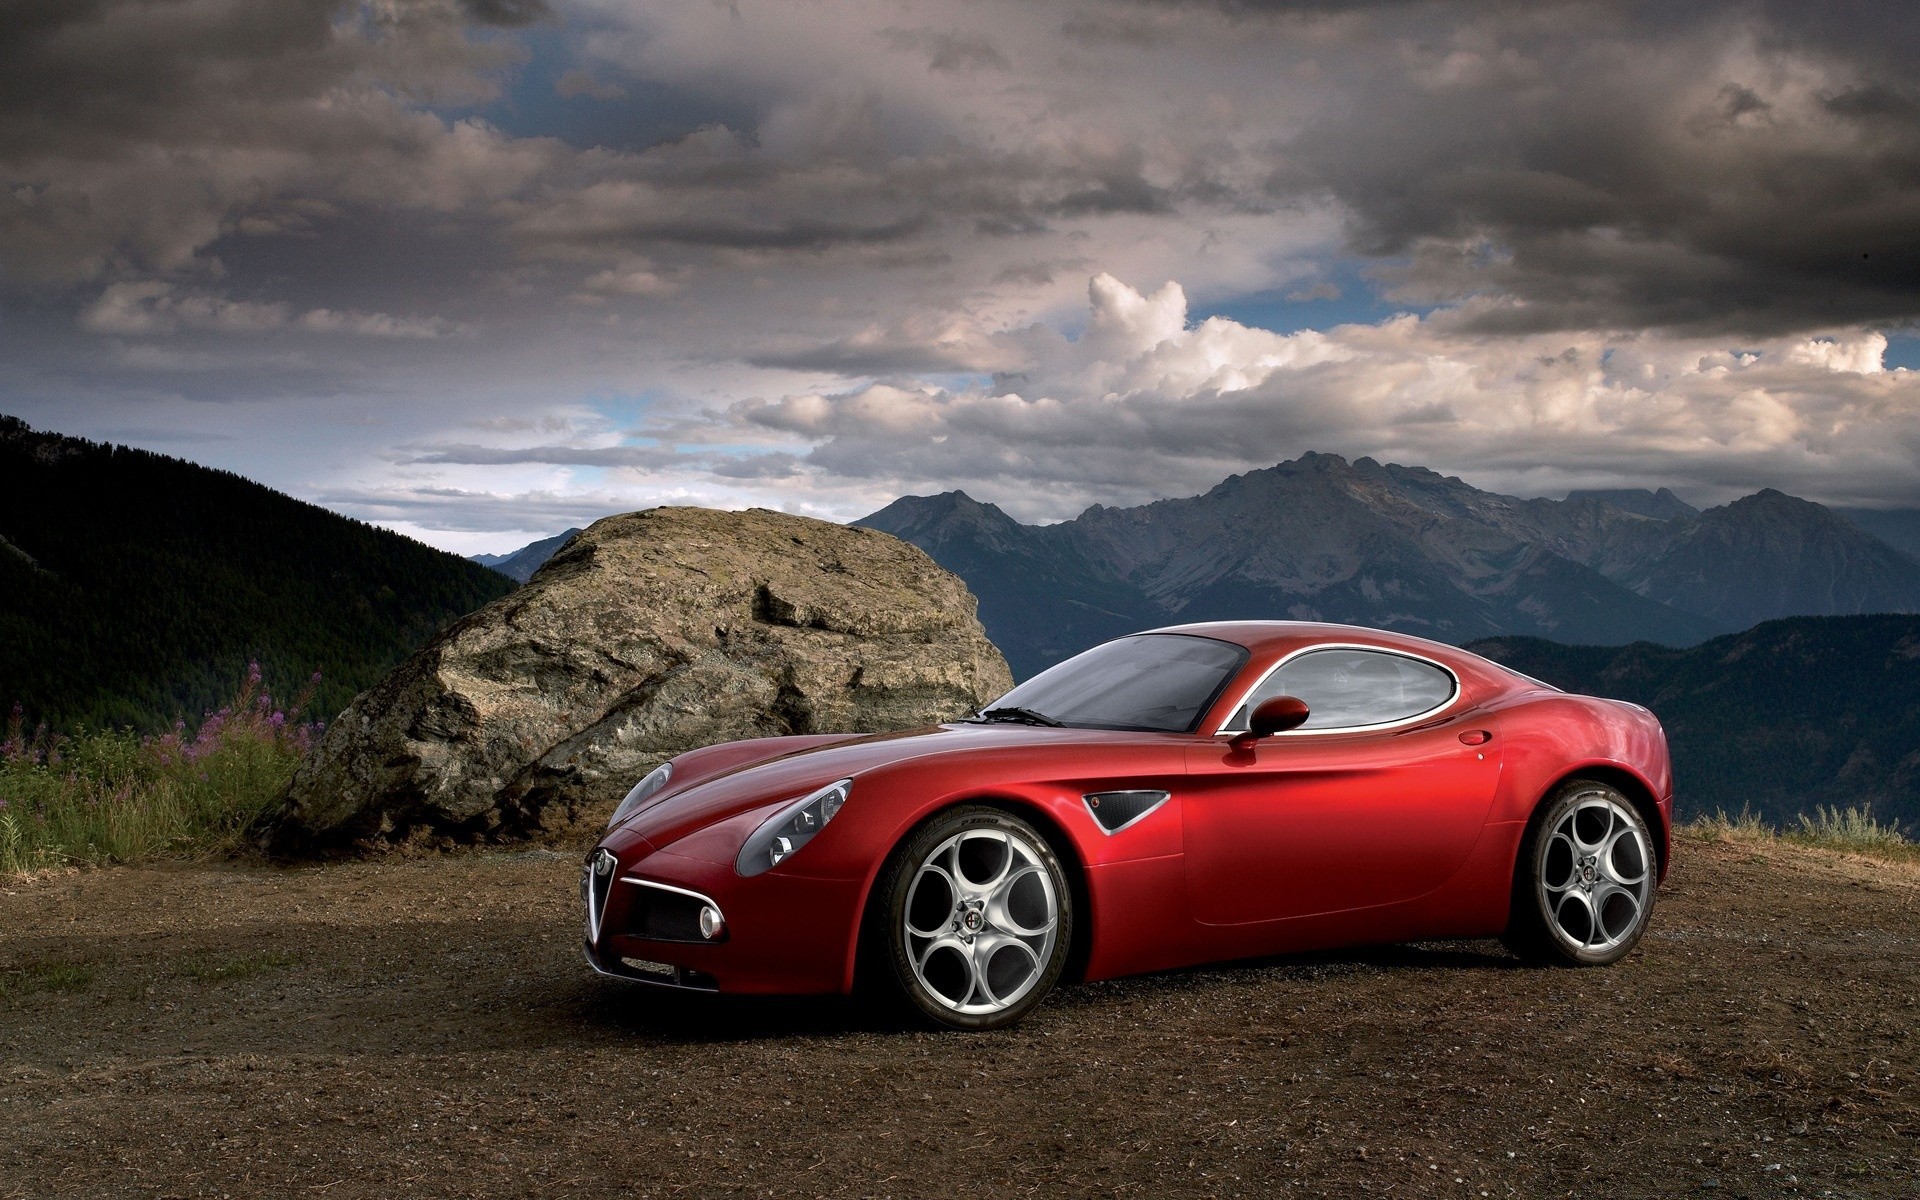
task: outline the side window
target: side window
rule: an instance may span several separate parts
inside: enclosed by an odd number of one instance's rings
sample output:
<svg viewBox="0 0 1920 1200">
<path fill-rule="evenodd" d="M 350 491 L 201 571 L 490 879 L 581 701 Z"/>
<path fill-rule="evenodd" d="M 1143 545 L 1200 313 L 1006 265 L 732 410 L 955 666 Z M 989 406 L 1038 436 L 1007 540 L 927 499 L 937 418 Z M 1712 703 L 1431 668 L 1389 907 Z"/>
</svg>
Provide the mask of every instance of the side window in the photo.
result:
<svg viewBox="0 0 1920 1200">
<path fill-rule="evenodd" d="M 1396 654 L 1366 650 L 1336 648 L 1310 651 L 1287 662 L 1280 670 L 1268 676 L 1228 725 L 1229 731 L 1245 730 L 1249 708 L 1272 696 L 1291 695 L 1305 701 L 1311 711 L 1303 729 L 1331 729 L 1370 726 L 1403 720 L 1438 708 L 1451 700 L 1457 688 L 1451 674 L 1426 662 Z"/>
</svg>

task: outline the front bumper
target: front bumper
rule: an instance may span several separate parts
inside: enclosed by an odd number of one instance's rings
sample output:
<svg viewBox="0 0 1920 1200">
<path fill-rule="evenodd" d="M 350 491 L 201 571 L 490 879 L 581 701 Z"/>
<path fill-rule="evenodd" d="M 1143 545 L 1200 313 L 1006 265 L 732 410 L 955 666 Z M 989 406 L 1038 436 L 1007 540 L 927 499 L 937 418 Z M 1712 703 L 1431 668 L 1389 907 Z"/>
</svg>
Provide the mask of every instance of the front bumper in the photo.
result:
<svg viewBox="0 0 1920 1200">
<path fill-rule="evenodd" d="M 717 981 L 705 973 L 691 968 L 683 968 L 667 963 L 628 957 L 603 962 L 591 941 L 583 941 L 583 954 L 588 964 L 597 974 L 629 982 L 684 990 L 714 992 L 719 991 Z"/>
<path fill-rule="evenodd" d="M 731 866 L 662 851 L 649 851 L 643 844 L 615 863 L 597 896 L 591 857 L 581 889 L 588 909 L 584 952 L 589 963 L 600 975 L 673 988 L 743 994 L 832 994 L 850 990 L 863 894 L 862 881 L 806 878 L 776 869 L 750 878 L 741 878 Z M 647 901 L 663 889 L 694 896 L 717 907 L 724 919 L 724 933 L 712 940 L 645 936 L 660 926 L 648 913 Z"/>
</svg>

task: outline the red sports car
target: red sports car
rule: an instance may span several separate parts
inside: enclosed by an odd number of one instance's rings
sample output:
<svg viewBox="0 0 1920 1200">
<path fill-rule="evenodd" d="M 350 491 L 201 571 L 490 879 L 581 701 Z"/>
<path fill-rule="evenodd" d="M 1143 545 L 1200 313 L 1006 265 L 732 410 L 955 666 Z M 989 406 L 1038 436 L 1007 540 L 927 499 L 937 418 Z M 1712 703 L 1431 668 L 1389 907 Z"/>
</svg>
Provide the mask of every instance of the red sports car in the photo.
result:
<svg viewBox="0 0 1920 1200">
<path fill-rule="evenodd" d="M 1287 622 L 1224 622 L 1160 629 L 1104 643 L 1025 682 L 971 719 L 896 734 L 797 736 L 721 744 L 675 757 L 632 788 L 585 866 L 586 956 L 598 972 L 648 983 L 729 993 L 840 993 L 873 984 L 934 1023 L 979 1030 L 1018 1021 L 1062 978 L 1097 979 L 1214 961 L 1355 944 L 1497 935 L 1526 959 L 1571 965 L 1606 965 L 1628 954 L 1645 929 L 1669 855 L 1671 779 L 1665 735 L 1651 712 L 1631 704 L 1564 693 L 1471 653 L 1409 636 L 1344 626 Z"/>
</svg>

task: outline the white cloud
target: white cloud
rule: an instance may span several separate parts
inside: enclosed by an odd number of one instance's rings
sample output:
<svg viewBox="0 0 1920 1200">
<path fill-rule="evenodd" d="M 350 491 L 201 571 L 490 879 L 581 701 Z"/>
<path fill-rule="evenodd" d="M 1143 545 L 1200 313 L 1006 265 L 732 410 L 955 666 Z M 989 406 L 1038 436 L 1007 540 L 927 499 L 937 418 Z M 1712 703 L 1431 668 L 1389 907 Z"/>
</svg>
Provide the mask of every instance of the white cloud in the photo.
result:
<svg viewBox="0 0 1920 1200">
<path fill-rule="evenodd" d="M 786 434 L 821 479 L 886 480 L 908 491 L 964 485 L 1031 518 L 1064 518 L 1087 502 L 1131 503 L 1205 488 L 1225 475 L 1318 449 L 1426 465 L 1527 494 L 1619 478 L 1742 491 L 1777 485 L 1840 499 L 1900 492 L 1920 471 L 1920 373 L 1883 370 L 1884 335 L 1861 329 L 1727 346 L 1722 340 L 1630 332 L 1586 332 L 1499 336 L 1462 334 L 1469 309 L 1282 335 L 1217 318 L 1190 326 L 1177 283 L 1145 293 L 1104 274 L 1091 281 L 1086 332 L 1072 342 L 1045 327 L 975 334 L 973 342 L 996 347 L 1000 385 L 957 388 L 899 379 L 736 403 L 716 421 Z M 1845 486 L 1834 487 L 1833 471 L 1848 463 Z M 1008 365 L 1007 347 L 1021 347 L 1023 360 Z"/>
<path fill-rule="evenodd" d="M 414 339 L 437 338 L 464 331 L 460 326 L 436 317 L 401 317 L 379 312 L 317 308 L 296 314 L 286 303 L 234 300 L 203 291 L 181 288 L 160 279 L 112 283 L 79 315 L 80 326 L 92 333 L 125 336 L 167 335 L 186 330 L 231 334 L 253 334 L 290 329 L 322 334 L 343 334 L 383 338 Z"/>
<path fill-rule="evenodd" d="M 401 317 L 379 312 L 368 312 L 353 310 L 340 311 L 318 308 L 303 313 L 293 323 L 295 327 L 309 332 L 350 334 L 371 337 L 413 339 L 431 339 L 466 332 L 461 326 L 437 317 Z"/>
<path fill-rule="evenodd" d="M 681 288 L 682 280 L 663 273 L 644 259 L 614 267 L 609 267 L 590 276 L 582 285 L 582 290 L 592 297 L 624 296 L 629 297 L 657 297 L 669 295 Z"/>
<path fill-rule="evenodd" d="M 124 281 L 107 286 L 95 303 L 81 313 L 81 327 L 96 333 L 134 336 L 172 333 L 184 327 L 230 333 L 249 333 L 283 327 L 290 318 L 286 304 L 237 301 L 199 292 L 181 292 L 162 280 Z"/>
</svg>

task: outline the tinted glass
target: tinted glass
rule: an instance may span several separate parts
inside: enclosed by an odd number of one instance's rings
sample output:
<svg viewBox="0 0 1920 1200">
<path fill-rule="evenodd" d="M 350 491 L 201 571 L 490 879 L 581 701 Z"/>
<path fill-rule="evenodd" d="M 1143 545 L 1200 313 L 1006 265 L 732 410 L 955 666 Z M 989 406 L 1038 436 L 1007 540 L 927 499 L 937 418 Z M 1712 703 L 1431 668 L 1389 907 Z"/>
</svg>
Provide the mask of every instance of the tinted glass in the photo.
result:
<svg viewBox="0 0 1920 1200">
<path fill-rule="evenodd" d="M 1105 643 L 1053 667 L 1015 688 L 986 708 L 1021 706 L 1071 726 L 1173 732 L 1188 732 L 1248 657 L 1245 648 L 1212 639 L 1185 635 L 1157 634 L 1136 636 Z"/>
<path fill-rule="evenodd" d="M 1440 707 L 1453 697 L 1456 684 L 1448 673 L 1423 661 L 1388 653 L 1346 649 L 1314 650 L 1294 658 L 1263 682 L 1250 700 L 1250 706 L 1273 696 L 1290 695 L 1305 701 L 1311 711 L 1303 729 L 1349 728 L 1399 721 Z M 1249 706 L 1244 704 L 1228 727 L 1233 730 L 1245 730 Z"/>
</svg>

